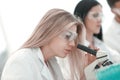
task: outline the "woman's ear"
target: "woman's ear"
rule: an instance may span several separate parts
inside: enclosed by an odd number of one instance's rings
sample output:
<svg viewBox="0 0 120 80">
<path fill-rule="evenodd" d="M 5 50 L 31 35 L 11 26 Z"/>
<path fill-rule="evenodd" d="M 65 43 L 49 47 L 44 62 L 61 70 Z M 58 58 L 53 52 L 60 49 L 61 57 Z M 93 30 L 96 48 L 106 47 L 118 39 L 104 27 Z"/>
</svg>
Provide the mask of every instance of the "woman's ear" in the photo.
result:
<svg viewBox="0 0 120 80">
<path fill-rule="evenodd" d="M 112 13 L 116 15 L 117 13 L 118 15 L 118 10 L 116 8 L 112 8 L 111 11 Z"/>
<path fill-rule="evenodd" d="M 111 11 L 114 15 L 115 13 L 114 8 L 111 8 Z"/>
</svg>

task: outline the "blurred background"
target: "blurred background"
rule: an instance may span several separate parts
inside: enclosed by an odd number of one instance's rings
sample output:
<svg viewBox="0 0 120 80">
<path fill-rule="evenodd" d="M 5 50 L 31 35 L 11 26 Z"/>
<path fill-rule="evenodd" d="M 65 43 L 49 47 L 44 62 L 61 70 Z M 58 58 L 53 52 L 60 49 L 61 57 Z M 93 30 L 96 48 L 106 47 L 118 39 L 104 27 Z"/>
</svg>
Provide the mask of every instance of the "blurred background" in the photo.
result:
<svg viewBox="0 0 120 80">
<path fill-rule="evenodd" d="M 47 11 L 52 8 L 59 8 L 64 9 L 72 13 L 73 13 L 75 6 L 80 0 L 0 0 L 0 53 L 7 51 L 9 54 L 13 52 L 21 46 L 26 40 L 32 32 L 34 28 L 35 28 L 37 24 L 40 20 L 41 18 L 46 12 Z M 106 0 L 98 0 L 102 5 L 103 6 L 104 20 L 102 25 L 104 33 L 105 33 L 109 25 L 108 23 L 110 23 L 113 16 L 113 15 L 110 11 L 110 9 L 106 2 Z"/>
</svg>

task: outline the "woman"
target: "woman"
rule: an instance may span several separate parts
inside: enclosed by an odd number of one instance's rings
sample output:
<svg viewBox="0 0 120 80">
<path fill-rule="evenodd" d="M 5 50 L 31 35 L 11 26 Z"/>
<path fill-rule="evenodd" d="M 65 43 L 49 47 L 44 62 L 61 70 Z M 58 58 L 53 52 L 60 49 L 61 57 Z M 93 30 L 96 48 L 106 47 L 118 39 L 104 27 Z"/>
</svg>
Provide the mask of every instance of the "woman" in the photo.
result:
<svg viewBox="0 0 120 80">
<path fill-rule="evenodd" d="M 106 55 L 109 55 L 111 60 L 112 60 L 112 62 L 118 61 L 119 57 L 118 56 L 119 54 L 118 53 L 114 51 L 114 52 L 109 48 L 105 45 L 102 39 L 102 28 L 101 26 L 103 14 L 102 10 L 102 6 L 101 5 L 98 1 L 94 0 L 83 0 L 79 2 L 76 6 L 74 11 L 74 15 L 78 18 L 82 20 L 86 28 L 86 38 L 89 44 L 89 47 L 93 49 L 97 47 L 98 48 L 101 50 L 106 51 L 107 51 L 108 54 Z M 86 62 L 84 66 L 82 67 L 85 67 L 91 63 L 95 60 L 96 60 L 96 57 L 89 54 L 85 54 L 86 59 L 85 57 L 84 62 Z M 83 78 L 80 80 L 85 80 L 84 78 L 84 74 L 80 76 L 82 77 L 80 78 Z M 92 80 L 94 79 L 89 79 Z M 89 74 L 91 74 L 90 72 Z"/>
<path fill-rule="evenodd" d="M 120 0 L 106 0 L 107 3 L 110 8 L 111 13 L 113 13 L 113 17 L 109 23 L 110 25 L 109 24 L 108 28 L 103 37 L 104 37 L 104 40 L 107 45 L 108 45 L 112 48 L 118 51 L 120 55 L 120 45 L 119 47 L 120 36 L 119 31 L 120 33 Z"/>
<path fill-rule="evenodd" d="M 33 33 L 29 39 L 24 43 L 22 47 L 11 56 L 8 60 L 5 66 L 3 71 L 1 80 L 63 80 L 63 77 L 60 70 L 56 60 L 55 56 L 63 58 L 65 57 L 72 52 L 76 51 L 76 44 L 81 41 L 82 29 L 82 23 L 68 12 L 64 10 L 60 9 L 52 9 L 48 11 L 39 23 L 33 32 Z"/>
<path fill-rule="evenodd" d="M 77 17 L 81 18 L 86 28 L 86 38 L 88 42 L 90 47 L 93 49 L 96 47 L 97 47 L 101 49 L 102 48 L 104 51 L 104 49 L 106 50 L 103 45 L 103 42 L 101 45 L 102 40 L 102 29 L 101 25 L 103 13 L 102 15 L 102 7 L 100 3 L 95 0 L 83 0 L 79 2 L 76 7 L 74 11 L 74 15 Z M 90 57 L 87 58 L 89 59 L 88 62 L 89 60 L 88 64 L 95 60 L 95 57 L 88 54 L 87 53 L 88 57 L 89 55 Z M 103 46 L 101 48 L 100 47 L 100 46 Z M 86 4 L 88 5 L 85 5 Z"/>
</svg>

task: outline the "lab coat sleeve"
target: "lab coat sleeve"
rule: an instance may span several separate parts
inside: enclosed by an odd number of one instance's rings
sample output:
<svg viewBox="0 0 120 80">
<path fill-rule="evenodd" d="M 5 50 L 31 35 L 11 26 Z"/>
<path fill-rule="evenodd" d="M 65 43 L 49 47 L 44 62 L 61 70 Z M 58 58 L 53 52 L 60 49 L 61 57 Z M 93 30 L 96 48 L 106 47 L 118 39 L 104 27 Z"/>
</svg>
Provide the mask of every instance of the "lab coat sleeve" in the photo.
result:
<svg viewBox="0 0 120 80">
<path fill-rule="evenodd" d="M 37 80 L 36 74 L 34 68 L 33 69 L 34 65 L 31 63 L 31 59 L 28 57 L 21 56 L 14 58 L 14 57 L 8 60 L 4 68 L 2 75 L 1 80 Z M 39 80 L 42 80 L 42 78 L 40 74 L 39 76 Z"/>
</svg>

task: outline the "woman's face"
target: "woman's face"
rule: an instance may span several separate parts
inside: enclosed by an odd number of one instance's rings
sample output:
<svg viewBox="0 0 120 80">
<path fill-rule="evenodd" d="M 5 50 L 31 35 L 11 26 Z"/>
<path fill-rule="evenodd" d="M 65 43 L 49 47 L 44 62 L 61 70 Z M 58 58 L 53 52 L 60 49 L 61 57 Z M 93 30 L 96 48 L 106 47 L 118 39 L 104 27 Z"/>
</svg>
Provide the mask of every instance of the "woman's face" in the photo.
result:
<svg viewBox="0 0 120 80">
<path fill-rule="evenodd" d="M 77 29 L 77 27 L 75 24 L 73 27 L 72 25 L 69 29 L 68 27 L 67 30 L 63 31 L 61 34 L 53 39 L 52 38 L 52 42 L 51 40 L 49 44 L 48 43 L 50 51 L 56 56 L 64 58 L 62 57 L 64 57 L 72 51 L 75 46 L 75 40 L 77 36 L 77 31 L 76 33 Z"/>
<path fill-rule="evenodd" d="M 99 33 L 101 25 L 103 15 L 102 12 L 102 7 L 100 5 L 96 5 L 98 6 L 95 6 L 92 8 L 91 9 L 88 13 L 86 17 L 85 18 L 84 25 L 85 23 L 86 30 L 88 33 L 92 33 L 95 34 Z"/>
</svg>

